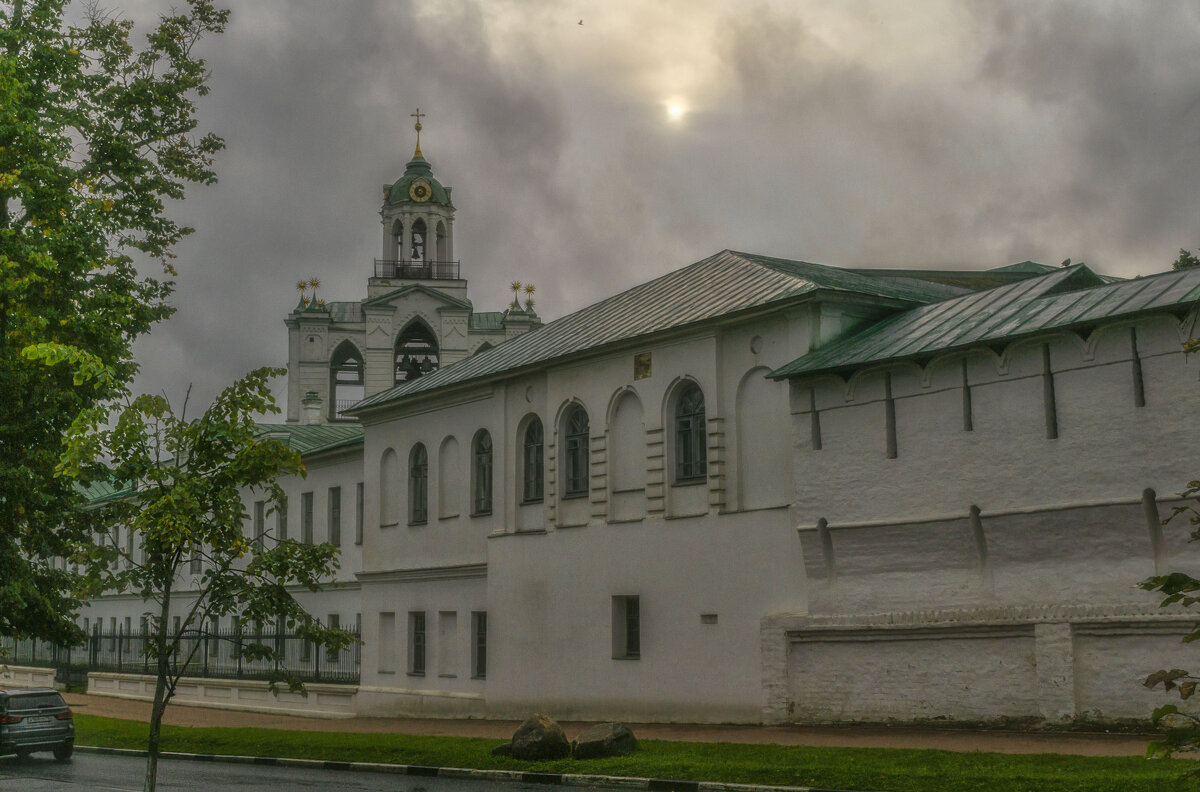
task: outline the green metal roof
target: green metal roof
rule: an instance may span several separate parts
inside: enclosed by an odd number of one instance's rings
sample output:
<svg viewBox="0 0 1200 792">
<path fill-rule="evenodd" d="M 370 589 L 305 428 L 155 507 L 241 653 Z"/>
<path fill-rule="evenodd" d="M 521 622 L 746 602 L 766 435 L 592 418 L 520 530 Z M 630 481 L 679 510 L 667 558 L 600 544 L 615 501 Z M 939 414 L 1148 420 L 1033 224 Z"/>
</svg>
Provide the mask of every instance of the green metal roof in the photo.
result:
<svg viewBox="0 0 1200 792">
<path fill-rule="evenodd" d="M 876 323 L 865 330 L 806 355 L 770 373 L 776 379 L 831 371 L 844 371 L 889 360 L 919 358 L 934 354 L 1065 328 L 1089 326 L 1112 318 L 1166 309 L 1200 300 L 1200 271 L 1171 272 L 1112 283 L 1080 264 L 1013 284 L 909 310 Z"/>
<path fill-rule="evenodd" d="M 362 303 L 354 301 L 338 301 L 327 303 L 325 307 L 330 316 L 331 321 L 339 323 L 363 323 Z"/>
<path fill-rule="evenodd" d="M 362 301 L 361 306 L 371 305 L 390 301 L 394 298 L 415 291 L 422 292 L 450 305 L 470 310 L 473 306 L 470 301 L 452 296 L 440 290 L 418 283 L 410 283 L 393 290 Z"/>
<path fill-rule="evenodd" d="M 503 320 L 505 316 L 505 312 L 475 312 L 470 315 L 469 320 L 469 330 L 477 332 L 495 332 L 503 329 Z"/>
<path fill-rule="evenodd" d="M 308 454 L 326 451 L 363 442 L 363 427 L 356 423 L 312 424 L 257 424 L 257 436 L 271 435 L 277 437 L 302 454 Z"/>
<path fill-rule="evenodd" d="M 76 488 L 91 505 L 124 498 L 133 495 L 136 491 L 133 486 L 109 480 L 91 482 L 87 484 L 76 484 Z"/>
<path fill-rule="evenodd" d="M 349 410 L 350 414 L 442 387 L 522 369 L 599 347 L 822 291 L 883 298 L 902 304 L 922 304 L 963 294 L 963 290 L 933 283 L 893 278 L 877 278 L 823 265 L 754 255 L 726 250 L 696 263 L 634 287 L 483 352 L 363 400 Z"/>
<path fill-rule="evenodd" d="M 431 164 L 417 153 L 407 164 L 405 173 L 386 191 L 386 200 L 388 204 L 414 203 L 409 195 L 409 189 L 413 181 L 421 179 L 429 183 L 432 194 L 426 204 L 438 204 L 444 206 L 452 206 L 450 198 L 450 190 L 444 187 L 437 179 L 433 177 Z"/>
</svg>

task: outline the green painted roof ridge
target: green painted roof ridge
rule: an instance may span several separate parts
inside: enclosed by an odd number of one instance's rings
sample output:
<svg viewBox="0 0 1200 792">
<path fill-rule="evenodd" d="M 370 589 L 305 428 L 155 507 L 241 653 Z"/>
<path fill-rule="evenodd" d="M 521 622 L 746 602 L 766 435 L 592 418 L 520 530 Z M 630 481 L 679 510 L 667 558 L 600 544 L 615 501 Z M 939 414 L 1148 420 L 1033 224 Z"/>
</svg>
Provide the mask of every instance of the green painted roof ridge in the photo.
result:
<svg viewBox="0 0 1200 792">
<path fill-rule="evenodd" d="M 437 289 L 418 283 L 409 283 L 380 295 L 363 300 L 360 304 L 364 306 L 383 302 L 390 298 L 409 291 L 418 290 L 440 299 L 446 302 L 469 310 L 473 307 L 470 301 L 448 295 Z"/>
<path fill-rule="evenodd" d="M 350 414 L 444 385 L 458 384 L 554 360 L 619 341 L 631 341 L 638 337 L 784 299 L 810 293 L 819 288 L 912 301 L 946 298 L 947 289 L 894 288 L 894 284 L 852 274 L 849 282 L 835 275 L 846 272 L 829 266 L 723 250 L 713 255 L 628 288 L 497 346 L 426 375 L 365 398 L 349 410 Z M 639 310 L 633 303 L 677 283 L 686 283 L 694 272 L 713 268 L 744 270 L 747 278 L 755 269 L 771 277 L 781 277 L 794 284 L 790 289 L 776 281 L 773 294 L 760 299 L 755 295 L 769 292 L 768 284 L 763 284 L 756 293 L 692 320 L 647 328 L 624 335 L 614 334 L 576 347 L 569 343 L 583 331 L 591 331 L 613 325 Z M 493 368 L 486 367 L 491 361 L 510 358 L 544 341 L 551 347 L 527 359 L 511 361 Z M 564 327 L 572 330 L 570 339 L 557 337 Z"/>
<path fill-rule="evenodd" d="M 1077 322 L 1095 322 L 1097 317 L 1087 317 L 1090 311 L 1123 291 L 1127 291 L 1115 306 L 1105 309 L 1104 317 L 1114 317 L 1162 309 L 1170 305 L 1200 301 L 1200 272 L 1190 274 L 1196 285 L 1187 289 L 1182 297 L 1164 305 L 1126 307 L 1152 287 L 1152 281 L 1174 277 L 1175 281 L 1157 293 L 1161 296 L 1183 281 L 1178 271 L 1156 273 L 1135 279 L 1110 282 L 1081 263 L 1049 272 L 1044 275 L 968 295 L 941 303 L 917 307 L 884 319 L 854 334 L 798 358 L 767 374 L 776 379 L 837 369 L 846 369 L 924 354 L 960 349 L 1005 338 L 1065 327 Z M 886 355 L 876 356 L 890 344 L 886 334 L 903 325 L 915 325 L 935 313 L 952 315 L 970 310 L 985 302 L 988 294 L 1006 300 L 974 325 L 947 327 L 944 321 L 922 332 L 932 334 L 934 344 L 918 336 L 906 341 L 902 336 L 891 341 L 899 346 Z M 1020 324 L 1051 311 L 1027 331 L 1020 330 Z M 1091 285 L 1071 289 L 1071 280 L 1093 279 Z M 855 357 L 853 349 L 865 345 L 869 345 Z M 1108 292 L 1098 299 L 1093 296 L 1099 292 Z M 870 343 L 882 335 L 882 343 Z M 1025 288 L 1034 293 L 1020 294 Z M 949 337 L 945 344 L 936 340 Z M 1009 290 L 1015 295 L 999 294 Z M 1006 310 L 1019 301 L 1019 306 Z"/>
<path fill-rule="evenodd" d="M 363 427 L 357 423 L 300 424 L 296 423 L 255 423 L 258 436 L 273 434 L 286 434 L 286 441 L 289 446 L 303 454 L 311 454 L 361 442 L 363 438 Z"/>
</svg>

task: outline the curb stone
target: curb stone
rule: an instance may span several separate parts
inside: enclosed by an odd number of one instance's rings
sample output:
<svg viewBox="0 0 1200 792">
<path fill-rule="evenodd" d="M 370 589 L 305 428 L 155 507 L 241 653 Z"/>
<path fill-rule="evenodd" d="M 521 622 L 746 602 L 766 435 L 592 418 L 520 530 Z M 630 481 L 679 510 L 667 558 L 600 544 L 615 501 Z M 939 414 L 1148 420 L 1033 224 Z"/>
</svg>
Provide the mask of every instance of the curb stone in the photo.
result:
<svg viewBox="0 0 1200 792">
<path fill-rule="evenodd" d="M 816 787 L 779 786 L 597 775 L 546 773 L 515 770 L 485 770 L 367 762 L 188 753 L 178 752 L 160 752 L 159 759 L 194 761 L 382 773 L 400 775 L 556 785 L 561 786 L 645 790 L 649 792 L 852 792 L 856 791 Z M 126 756 L 147 756 L 147 750 L 75 745 L 76 752 Z"/>
</svg>

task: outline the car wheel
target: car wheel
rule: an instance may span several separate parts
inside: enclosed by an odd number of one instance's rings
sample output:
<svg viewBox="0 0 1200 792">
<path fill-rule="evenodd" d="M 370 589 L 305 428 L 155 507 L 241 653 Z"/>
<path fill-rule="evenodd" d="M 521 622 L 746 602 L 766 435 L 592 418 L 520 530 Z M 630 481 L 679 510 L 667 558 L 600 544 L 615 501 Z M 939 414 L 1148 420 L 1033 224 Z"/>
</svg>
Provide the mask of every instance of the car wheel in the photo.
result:
<svg viewBox="0 0 1200 792">
<path fill-rule="evenodd" d="M 67 742 L 54 748 L 53 753 L 56 760 L 61 761 L 65 761 L 69 760 L 73 753 L 73 742 Z"/>
</svg>

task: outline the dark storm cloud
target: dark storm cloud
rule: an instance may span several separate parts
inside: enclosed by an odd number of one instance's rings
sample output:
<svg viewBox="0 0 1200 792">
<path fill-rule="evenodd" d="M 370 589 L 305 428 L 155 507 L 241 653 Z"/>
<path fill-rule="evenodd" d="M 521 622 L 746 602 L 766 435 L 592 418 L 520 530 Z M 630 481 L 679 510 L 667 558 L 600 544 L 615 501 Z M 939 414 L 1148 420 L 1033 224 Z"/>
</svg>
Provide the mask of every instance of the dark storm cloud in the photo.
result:
<svg viewBox="0 0 1200 792">
<path fill-rule="evenodd" d="M 981 27 L 992 40 L 981 67 L 981 84 L 1013 92 L 1025 100 L 1033 113 L 1054 113 L 1061 121 L 1065 178 L 1060 185 L 1062 205 L 1074 213 L 1115 225 L 1118 233 L 1107 238 L 1128 255 L 1148 248 L 1172 250 L 1180 245 L 1200 243 L 1200 217 L 1195 200 L 1196 178 L 1200 165 L 1200 6 L 1189 2 L 1114 6 L 1101 13 L 1089 3 L 1028 4 L 1006 7 L 979 5 Z M 1179 230 L 1190 233 L 1180 240 Z"/>
<path fill-rule="evenodd" d="M 527 3 L 258 2 L 235 2 L 229 32 L 205 44 L 214 89 L 201 108 L 205 124 L 229 141 L 218 160 L 219 185 L 195 190 L 175 211 L 199 231 L 179 247 L 178 315 L 139 344 L 142 389 L 180 391 L 191 380 L 204 398 L 254 364 L 287 362 L 284 317 L 296 302 L 295 280 L 319 276 L 326 300 L 358 300 L 380 245 L 380 186 L 397 178 L 413 150 L 413 108 L 426 112 L 421 145 L 438 178 L 455 189 L 455 246 L 477 310 L 502 309 L 511 279 L 538 284 L 538 311 L 548 319 L 727 247 L 844 265 L 992 267 L 1030 258 L 1054 264 L 1070 255 L 1122 276 L 1164 268 L 1180 247 L 1200 244 L 1195 186 L 1200 165 L 1200 36 L 1194 4 L 984 3 L 970 5 L 661 3 L 656 5 Z M 677 93 L 689 111 L 679 124 L 666 121 L 663 104 Z"/>
</svg>

